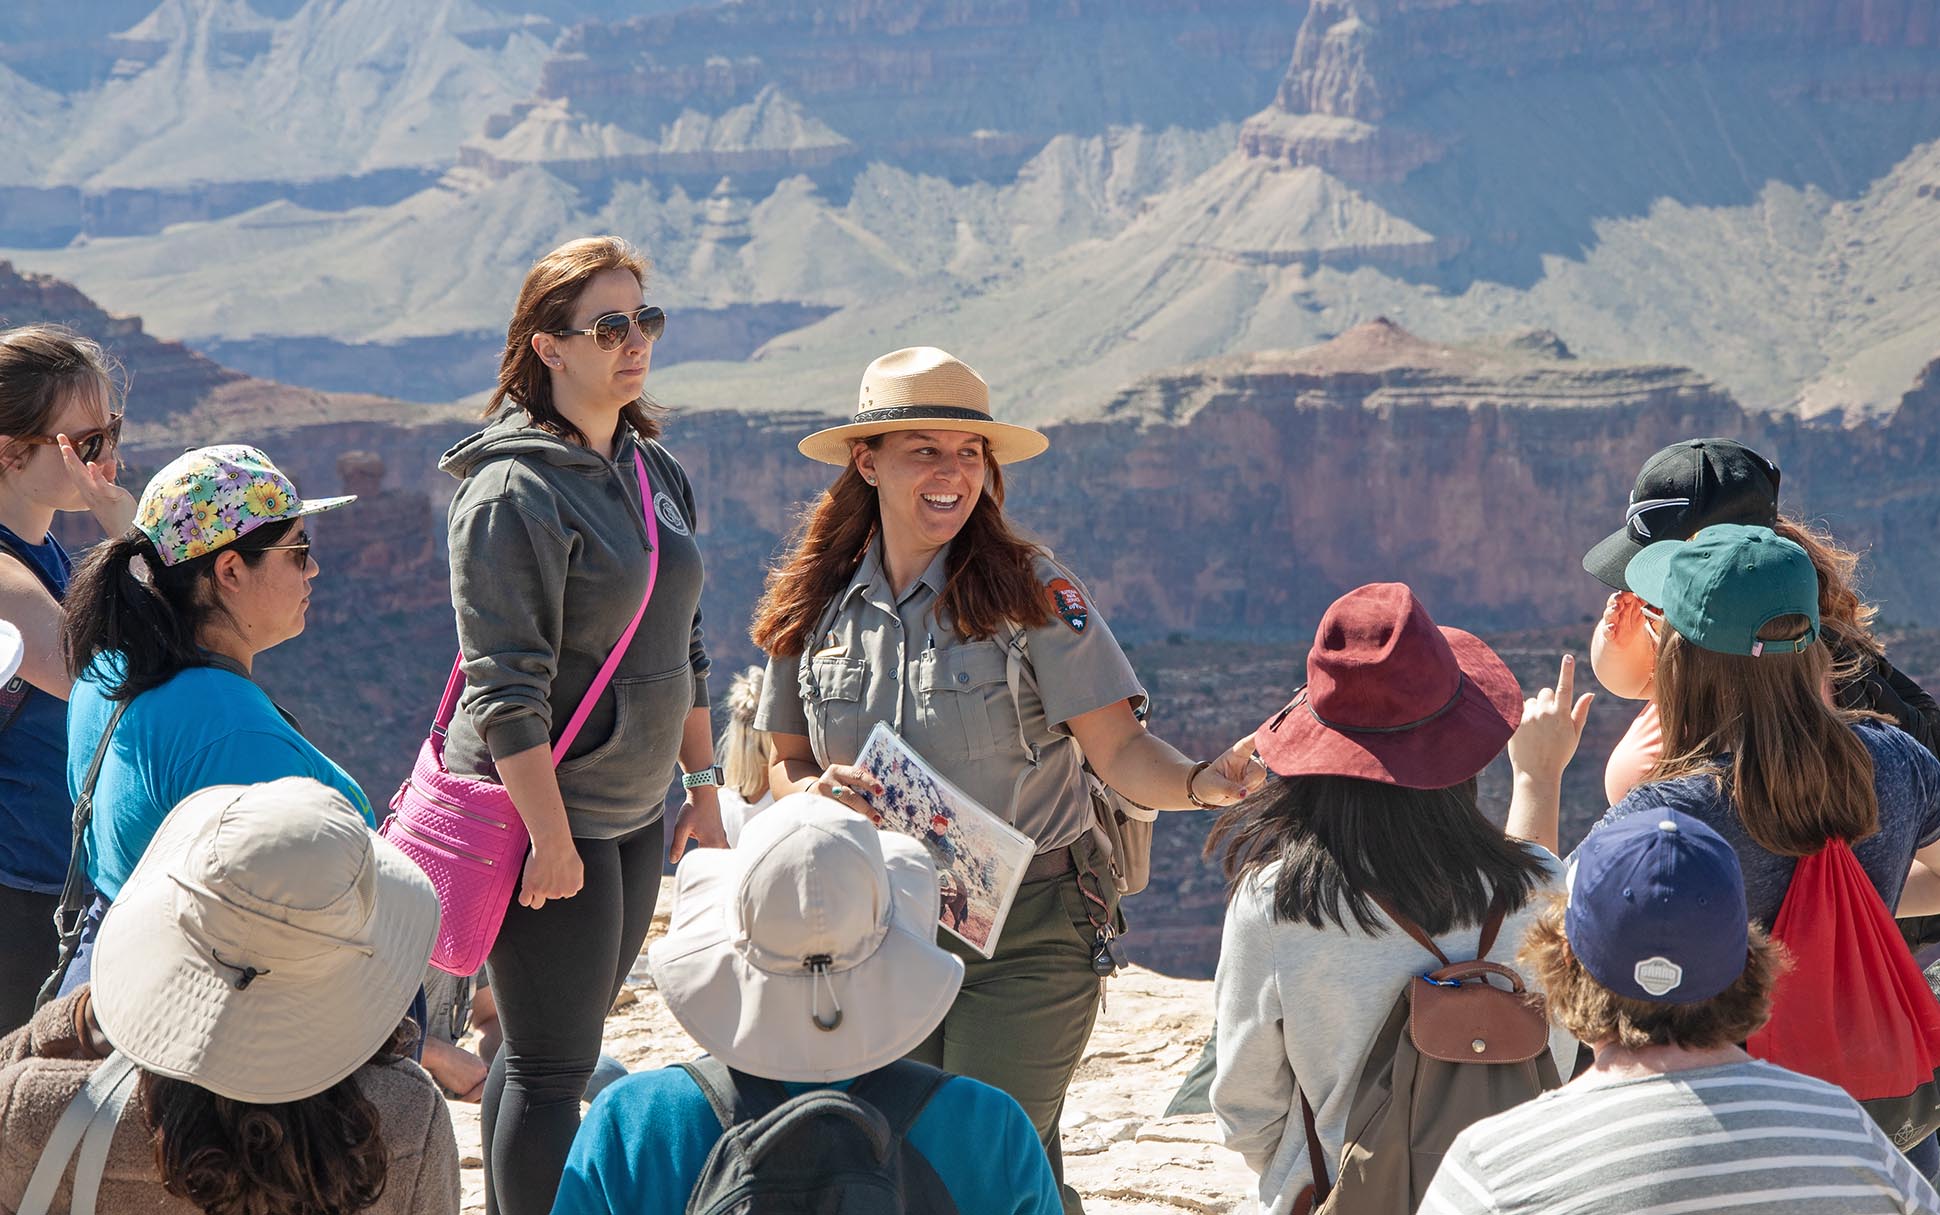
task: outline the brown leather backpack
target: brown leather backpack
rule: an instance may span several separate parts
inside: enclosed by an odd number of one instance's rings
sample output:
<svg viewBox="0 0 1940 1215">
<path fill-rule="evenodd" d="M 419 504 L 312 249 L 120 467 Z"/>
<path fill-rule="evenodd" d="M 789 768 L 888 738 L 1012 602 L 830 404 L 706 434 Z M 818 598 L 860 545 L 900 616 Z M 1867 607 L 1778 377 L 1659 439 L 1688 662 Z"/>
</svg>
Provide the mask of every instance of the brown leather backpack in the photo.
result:
<svg viewBox="0 0 1940 1215">
<path fill-rule="evenodd" d="M 1454 1138 L 1466 1127 L 1558 1086 L 1560 1078 L 1549 1053 L 1549 1033 L 1541 995 L 1526 992 L 1520 975 L 1509 966 L 1485 960 L 1498 935 L 1507 907 L 1499 895 L 1482 928 L 1475 961 L 1450 962 L 1430 936 L 1380 896 L 1372 900 L 1440 963 L 1440 968 L 1411 979 L 1364 1058 L 1350 1105 L 1346 1137 L 1333 1180 L 1304 1092 L 1301 1101 L 1314 1181 L 1294 1200 L 1292 1215 L 1413 1215 Z M 1507 989 L 1488 982 L 1489 975 L 1507 982 Z"/>
</svg>

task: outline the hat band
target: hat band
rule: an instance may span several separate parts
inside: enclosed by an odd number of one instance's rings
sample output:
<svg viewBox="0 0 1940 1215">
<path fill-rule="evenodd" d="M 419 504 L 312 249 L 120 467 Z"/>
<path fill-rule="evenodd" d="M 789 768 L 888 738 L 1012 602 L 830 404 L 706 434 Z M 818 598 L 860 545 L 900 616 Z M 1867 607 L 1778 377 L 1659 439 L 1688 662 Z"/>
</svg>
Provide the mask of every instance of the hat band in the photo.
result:
<svg viewBox="0 0 1940 1215">
<path fill-rule="evenodd" d="M 987 423 L 994 421 L 992 415 L 987 412 L 965 407 L 934 405 L 887 407 L 863 411 L 854 416 L 851 425 L 863 425 L 889 421 L 916 420 L 963 420 Z"/>
<path fill-rule="evenodd" d="M 1391 726 L 1357 726 L 1331 721 L 1319 714 L 1305 688 L 1301 688 L 1301 695 L 1306 698 L 1306 707 L 1316 722 L 1329 729 L 1339 732 L 1366 734 L 1396 734 L 1420 728 L 1434 722 L 1448 713 L 1462 700 L 1466 687 L 1466 676 L 1464 672 L 1458 676 L 1458 685 L 1454 694 L 1446 703 L 1429 715 L 1410 722 Z"/>
</svg>

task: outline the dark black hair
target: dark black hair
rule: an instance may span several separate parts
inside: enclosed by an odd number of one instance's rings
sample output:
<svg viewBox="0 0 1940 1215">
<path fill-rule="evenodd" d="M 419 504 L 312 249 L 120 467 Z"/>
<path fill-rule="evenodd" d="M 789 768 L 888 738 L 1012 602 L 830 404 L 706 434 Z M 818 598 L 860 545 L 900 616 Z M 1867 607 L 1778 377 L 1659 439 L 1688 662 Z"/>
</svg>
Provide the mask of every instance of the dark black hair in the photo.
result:
<svg viewBox="0 0 1940 1215">
<path fill-rule="evenodd" d="M 262 550 L 289 537 L 302 520 L 259 526 L 219 549 L 173 566 L 164 566 L 153 543 L 136 528 L 94 546 L 76 569 L 64 598 L 63 649 L 70 675 L 78 679 L 102 653 L 118 653 L 122 668 L 118 677 L 103 686 L 112 700 L 127 700 L 164 683 L 188 667 L 208 665 L 197 634 L 209 621 L 229 615 L 213 588 L 215 562 L 222 552 L 234 551 L 252 568 L 269 554 Z M 148 572 L 148 581 L 137 578 L 131 562 L 140 557 Z"/>
<path fill-rule="evenodd" d="M 1322 928 L 1328 922 L 1346 930 L 1348 915 L 1369 936 L 1386 930 L 1368 895 L 1382 895 L 1431 936 L 1483 921 L 1499 894 L 1511 913 L 1524 905 L 1547 873 L 1539 852 L 1502 834 L 1478 810 L 1476 779 L 1443 789 L 1419 790 L 1343 776 L 1275 777 L 1221 817 L 1207 840 L 1206 856 L 1223 851 L 1222 868 L 1232 888 L 1276 859 L 1283 862 L 1273 893 L 1274 918 Z"/>
</svg>

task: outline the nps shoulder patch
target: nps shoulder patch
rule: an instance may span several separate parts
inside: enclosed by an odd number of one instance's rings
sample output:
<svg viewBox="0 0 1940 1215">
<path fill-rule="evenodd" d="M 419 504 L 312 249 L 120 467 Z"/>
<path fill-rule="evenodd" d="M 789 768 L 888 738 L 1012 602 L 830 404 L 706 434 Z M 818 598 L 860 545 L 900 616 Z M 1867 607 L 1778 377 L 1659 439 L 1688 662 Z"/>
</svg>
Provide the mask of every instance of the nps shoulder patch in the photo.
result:
<svg viewBox="0 0 1940 1215">
<path fill-rule="evenodd" d="M 1074 632 L 1084 632 L 1088 624 L 1089 609 L 1083 595 L 1073 583 L 1064 578 L 1055 578 L 1047 584 L 1053 610 Z"/>
</svg>

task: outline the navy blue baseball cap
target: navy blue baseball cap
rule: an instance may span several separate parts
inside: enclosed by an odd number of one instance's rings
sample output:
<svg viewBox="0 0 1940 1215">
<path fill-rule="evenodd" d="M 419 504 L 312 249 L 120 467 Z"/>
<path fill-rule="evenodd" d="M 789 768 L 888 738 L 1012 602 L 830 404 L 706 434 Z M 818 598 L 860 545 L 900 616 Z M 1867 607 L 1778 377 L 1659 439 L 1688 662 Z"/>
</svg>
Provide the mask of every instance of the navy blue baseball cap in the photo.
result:
<svg viewBox="0 0 1940 1215">
<path fill-rule="evenodd" d="M 1621 996 L 1652 1003 L 1693 1004 L 1712 998 L 1727 990 L 1746 969 L 1749 948 L 1748 917 L 1742 875 L 1735 853 L 1717 832 L 1699 820 L 1674 810 L 1645 810 L 1593 830 L 1578 847 L 1568 866 L 1565 934 L 1573 954 L 1599 984 Z"/>
</svg>

